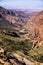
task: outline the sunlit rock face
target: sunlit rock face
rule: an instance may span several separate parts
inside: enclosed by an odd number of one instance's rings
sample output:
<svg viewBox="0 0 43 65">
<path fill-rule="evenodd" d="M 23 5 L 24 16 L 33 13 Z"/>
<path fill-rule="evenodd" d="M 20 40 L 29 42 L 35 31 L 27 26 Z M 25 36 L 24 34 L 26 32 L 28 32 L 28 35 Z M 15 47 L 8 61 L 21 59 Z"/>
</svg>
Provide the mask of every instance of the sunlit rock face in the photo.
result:
<svg viewBox="0 0 43 65">
<path fill-rule="evenodd" d="M 38 16 L 37 14 L 34 21 L 35 25 L 34 23 L 35 27 L 35 34 L 37 38 L 39 36 L 42 41 L 43 39 L 43 11 L 39 13 L 38 12 Z"/>
</svg>

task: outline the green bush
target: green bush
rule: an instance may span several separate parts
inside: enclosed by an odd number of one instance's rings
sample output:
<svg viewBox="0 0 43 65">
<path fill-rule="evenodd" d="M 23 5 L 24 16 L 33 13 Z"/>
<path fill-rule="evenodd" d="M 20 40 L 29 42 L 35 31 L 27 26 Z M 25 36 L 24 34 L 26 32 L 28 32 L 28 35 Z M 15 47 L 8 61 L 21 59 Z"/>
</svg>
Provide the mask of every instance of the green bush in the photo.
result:
<svg viewBox="0 0 43 65">
<path fill-rule="evenodd" d="M 1 43 L 2 41 L 3 46 L 8 48 L 8 51 L 14 51 L 18 50 L 22 52 L 26 55 L 27 55 L 29 50 L 31 50 L 32 43 L 31 40 L 27 39 L 18 38 L 6 35 L 0 35 L 1 40 L 2 39 Z"/>
<path fill-rule="evenodd" d="M 43 62 L 43 45 L 38 48 L 35 48 L 29 52 L 29 55 L 35 60 L 39 62 Z"/>
</svg>

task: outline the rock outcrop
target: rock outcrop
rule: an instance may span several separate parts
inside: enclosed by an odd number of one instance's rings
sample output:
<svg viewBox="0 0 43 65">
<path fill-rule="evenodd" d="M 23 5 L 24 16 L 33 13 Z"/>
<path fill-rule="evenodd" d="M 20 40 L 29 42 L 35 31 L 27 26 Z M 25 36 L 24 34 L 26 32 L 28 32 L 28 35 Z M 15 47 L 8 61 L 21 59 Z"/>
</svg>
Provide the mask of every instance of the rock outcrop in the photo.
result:
<svg viewBox="0 0 43 65">
<path fill-rule="evenodd" d="M 8 52 L 7 50 L 5 55 L 5 50 L 2 48 L 0 50 L 1 52 L 0 53 L 3 52 L 2 55 L 3 53 L 2 57 L 0 54 L 0 64 L 5 65 L 32 65 L 35 64 L 25 58 L 13 52 Z M 3 49 L 4 51 L 2 51 Z M 5 58 L 6 58 L 6 59 L 5 60 Z"/>
<path fill-rule="evenodd" d="M 43 41 L 43 11 L 39 13 L 38 13 L 33 20 L 34 22 L 34 34 L 35 34 L 34 38 L 33 47 L 35 46 L 39 46 L 43 44 L 43 42 L 40 41 Z"/>
</svg>

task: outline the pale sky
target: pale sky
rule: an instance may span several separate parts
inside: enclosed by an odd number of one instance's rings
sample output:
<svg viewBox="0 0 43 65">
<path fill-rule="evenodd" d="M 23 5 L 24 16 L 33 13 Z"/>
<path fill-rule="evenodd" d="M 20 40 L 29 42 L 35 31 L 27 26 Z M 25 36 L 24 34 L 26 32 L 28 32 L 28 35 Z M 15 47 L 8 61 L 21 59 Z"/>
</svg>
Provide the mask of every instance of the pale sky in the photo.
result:
<svg viewBox="0 0 43 65">
<path fill-rule="evenodd" d="M 34 9 L 43 10 L 43 0 L 0 0 L 0 6 L 2 6 L 8 9 Z"/>
</svg>

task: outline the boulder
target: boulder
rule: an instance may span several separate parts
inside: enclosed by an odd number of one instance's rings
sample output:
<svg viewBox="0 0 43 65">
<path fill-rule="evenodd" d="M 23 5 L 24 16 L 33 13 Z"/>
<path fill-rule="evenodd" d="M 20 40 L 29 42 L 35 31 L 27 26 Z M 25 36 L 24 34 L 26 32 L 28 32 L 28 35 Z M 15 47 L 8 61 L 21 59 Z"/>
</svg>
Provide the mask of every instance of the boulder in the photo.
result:
<svg viewBox="0 0 43 65">
<path fill-rule="evenodd" d="M 35 64 L 25 58 L 17 54 L 12 52 L 13 53 L 7 53 L 7 57 L 9 61 L 9 62 L 13 63 L 16 62 L 17 64 L 18 65 L 31 65 Z"/>
<path fill-rule="evenodd" d="M 12 65 L 8 62 L 5 62 L 4 65 Z"/>
<path fill-rule="evenodd" d="M 1 57 L 4 53 L 4 49 L 0 47 L 0 55 Z"/>
<path fill-rule="evenodd" d="M 4 61 L 1 59 L 0 58 L 0 63 L 3 64 L 4 64 Z"/>
</svg>

